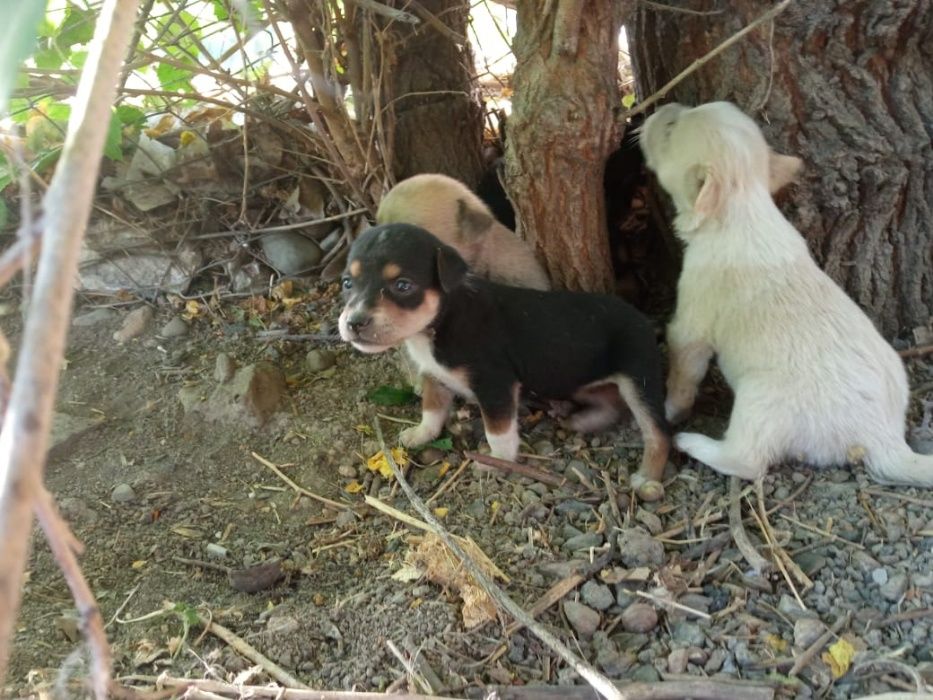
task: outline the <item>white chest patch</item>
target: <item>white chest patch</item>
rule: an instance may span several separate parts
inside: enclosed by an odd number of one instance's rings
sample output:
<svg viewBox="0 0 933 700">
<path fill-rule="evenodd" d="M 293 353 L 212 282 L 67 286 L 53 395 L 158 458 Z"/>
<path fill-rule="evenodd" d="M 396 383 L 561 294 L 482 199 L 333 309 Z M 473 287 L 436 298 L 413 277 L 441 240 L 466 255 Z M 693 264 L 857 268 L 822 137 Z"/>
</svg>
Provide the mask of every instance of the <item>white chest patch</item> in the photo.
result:
<svg viewBox="0 0 933 700">
<path fill-rule="evenodd" d="M 405 340 L 405 350 L 412 361 L 417 367 L 419 373 L 430 376 L 443 384 L 456 393 L 469 399 L 476 399 L 466 382 L 462 373 L 452 370 L 439 364 L 433 356 L 433 341 L 424 334 L 418 334 Z"/>
</svg>

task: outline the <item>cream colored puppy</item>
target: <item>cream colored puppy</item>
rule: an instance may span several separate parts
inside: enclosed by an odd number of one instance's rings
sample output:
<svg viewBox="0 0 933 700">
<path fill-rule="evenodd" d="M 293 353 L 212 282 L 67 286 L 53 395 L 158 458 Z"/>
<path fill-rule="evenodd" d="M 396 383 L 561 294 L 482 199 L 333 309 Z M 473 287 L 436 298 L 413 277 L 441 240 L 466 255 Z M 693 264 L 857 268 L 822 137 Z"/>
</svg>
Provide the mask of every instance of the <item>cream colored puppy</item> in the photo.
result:
<svg viewBox="0 0 933 700">
<path fill-rule="evenodd" d="M 542 290 L 550 289 L 550 282 L 532 247 L 497 221 L 485 203 L 460 181 L 441 174 L 420 174 L 400 182 L 383 197 L 376 215 L 377 224 L 408 223 L 424 228 L 458 251 L 475 274 L 503 284 Z"/>
<path fill-rule="evenodd" d="M 771 152 L 755 122 L 730 103 L 716 102 L 690 109 L 673 103 L 660 109 L 645 123 L 640 139 L 647 163 L 676 205 L 675 231 L 686 246 L 675 314 L 667 330 L 671 366 L 667 386 L 666 414 L 669 420 L 679 419 L 690 409 L 713 354 L 736 397 L 725 437 L 720 441 L 695 433 L 677 434 L 674 446 L 722 473 L 752 479 L 763 476 L 770 464 L 793 457 L 821 466 L 864 460 L 872 477 L 880 483 L 933 486 L 933 455 L 914 454 L 904 440 L 908 385 L 902 361 L 861 310 L 812 260 L 805 241 L 774 205 L 771 194 L 789 181 L 799 167 L 799 160 Z"/>
</svg>

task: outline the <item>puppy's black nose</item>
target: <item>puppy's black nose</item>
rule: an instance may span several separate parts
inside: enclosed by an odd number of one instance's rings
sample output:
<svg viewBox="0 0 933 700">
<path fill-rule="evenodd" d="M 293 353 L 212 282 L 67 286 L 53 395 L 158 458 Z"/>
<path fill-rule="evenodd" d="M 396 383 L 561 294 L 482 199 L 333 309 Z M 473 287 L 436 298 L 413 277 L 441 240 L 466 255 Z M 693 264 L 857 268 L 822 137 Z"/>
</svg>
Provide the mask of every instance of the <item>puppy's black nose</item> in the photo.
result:
<svg viewBox="0 0 933 700">
<path fill-rule="evenodd" d="M 371 323 L 372 317 L 363 313 L 358 313 L 349 317 L 347 321 L 347 325 L 352 331 L 357 333 Z"/>
</svg>

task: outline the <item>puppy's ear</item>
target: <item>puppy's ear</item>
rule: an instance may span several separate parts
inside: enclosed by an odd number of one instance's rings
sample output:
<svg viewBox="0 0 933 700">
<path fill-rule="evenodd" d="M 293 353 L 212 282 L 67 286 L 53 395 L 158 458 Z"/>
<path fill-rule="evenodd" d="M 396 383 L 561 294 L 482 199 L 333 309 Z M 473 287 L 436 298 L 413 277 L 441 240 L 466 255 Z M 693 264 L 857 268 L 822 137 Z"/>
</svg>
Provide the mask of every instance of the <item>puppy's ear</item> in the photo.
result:
<svg viewBox="0 0 933 700">
<path fill-rule="evenodd" d="M 688 176 L 696 179 L 698 183 L 698 192 L 693 207 L 695 215 L 701 221 L 717 214 L 722 209 L 727 195 L 722 176 L 716 169 L 707 167 L 698 170 L 694 169 Z"/>
<path fill-rule="evenodd" d="M 467 239 L 471 239 L 484 232 L 493 224 L 493 217 L 486 212 L 470 208 L 465 200 L 458 199 L 457 225 L 460 233 Z"/>
<path fill-rule="evenodd" d="M 802 168 L 803 162 L 800 158 L 780 154 L 773 151 L 769 151 L 769 190 L 772 195 L 775 194 L 794 180 Z"/>
<path fill-rule="evenodd" d="M 444 292 L 450 292 L 463 282 L 468 272 L 467 264 L 457 251 L 449 246 L 443 245 L 437 248 L 436 257 L 436 265 L 439 282 Z"/>
</svg>

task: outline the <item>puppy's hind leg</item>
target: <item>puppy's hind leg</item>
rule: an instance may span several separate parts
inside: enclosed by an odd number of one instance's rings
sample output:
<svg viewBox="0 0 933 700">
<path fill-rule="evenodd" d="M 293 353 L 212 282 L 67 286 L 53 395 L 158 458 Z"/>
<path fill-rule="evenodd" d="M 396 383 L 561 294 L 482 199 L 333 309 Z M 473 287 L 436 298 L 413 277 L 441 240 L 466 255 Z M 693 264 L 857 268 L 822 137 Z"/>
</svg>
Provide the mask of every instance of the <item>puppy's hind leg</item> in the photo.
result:
<svg viewBox="0 0 933 700">
<path fill-rule="evenodd" d="M 480 405 L 486 437 L 490 447 L 492 456 L 511 461 L 516 460 L 520 442 L 517 417 L 518 399 L 520 386 L 517 382 L 509 386 L 498 386 L 476 391 L 477 399 Z"/>
<path fill-rule="evenodd" d="M 754 481 L 765 473 L 770 463 L 779 451 L 780 417 L 763 405 L 756 396 L 759 392 L 749 387 L 744 387 L 737 392 L 728 428 L 723 440 L 716 440 L 697 433 L 680 433 L 675 436 L 674 443 L 677 449 L 723 474 Z"/>
<path fill-rule="evenodd" d="M 430 376 L 424 375 L 422 379 L 422 416 L 419 425 L 403 430 L 399 436 L 400 443 L 407 447 L 414 447 L 422 445 L 438 437 L 443 429 L 453 400 L 453 392 Z"/>
<path fill-rule="evenodd" d="M 621 395 L 631 410 L 643 437 L 645 445 L 640 467 L 631 478 L 631 485 L 639 497 L 645 501 L 655 501 L 663 497 L 664 489 L 661 481 L 664 469 L 667 463 L 670 449 L 670 438 L 666 422 L 661 414 L 660 395 L 653 401 L 646 401 L 641 392 L 637 388 L 630 377 L 620 376 L 615 379 Z"/>
<path fill-rule="evenodd" d="M 578 391 L 573 397 L 575 401 L 587 405 L 573 413 L 565 422 L 565 426 L 577 432 L 595 432 L 607 428 L 616 422 L 620 417 L 619 394 L 618 388 L 613 384 L 608 384 L 587 386 Z"/>
<path fill-rule="evenodd" d="M 704 343 L 696 343 L 681 344 L 675 341 L 672 336 L 669 346 L 669 361 L 670 365 L 667 383 L 667 396 L 665 404 L 666 419 L 672 423 L 680 422 L 686 417 L 694 403 L 700 382 L 706 373 L 713 353 L 711 348 Z"/>
</svg>

